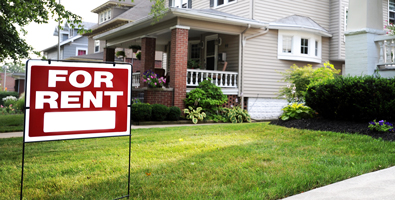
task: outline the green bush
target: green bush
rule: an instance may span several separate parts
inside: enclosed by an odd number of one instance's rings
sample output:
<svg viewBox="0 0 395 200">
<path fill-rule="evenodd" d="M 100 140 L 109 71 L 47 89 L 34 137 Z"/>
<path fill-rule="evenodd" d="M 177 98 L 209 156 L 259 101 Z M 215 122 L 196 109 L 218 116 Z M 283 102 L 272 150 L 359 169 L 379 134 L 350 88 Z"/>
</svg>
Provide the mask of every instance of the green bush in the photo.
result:
<svg viewBox="0 0 395 200">
<path fill-rule="evenodd" d="M 132 114 L 131 112 L 132 117 L 131 117 L 133 121 L 146 121 L 151 120 L 152 112 L 152 107 L 150 104 L 146 103 L 134 103 L 136 104 L 132 104 L 131 108 Z"/>
<path fill-rule="evenodd" d="M 167 120 L 174 121 L 180 120 L 179 119 L 181 115 L 181 111 L 180 108 L 176 107 L 177 106 L 172 106 L 171 108 L 170 106 L 169 112 L 167 116 Z"/>
<path fill-rule="evenodd" d="M 164 121 L 166 118 L 168 114 L 170 109 L 166 106 L 161 104 L 153 104 L 152 107 L 152 120 L 157 121 Z"/>
<path fill-rule="evenodd" d="M 225 111 L 228 118 L 230 122 L 235 123 L 251 122 L 251 120 L 250 116 L 246 110 L 241 109 L 241 107 L 237 106 L 236 107 L 230 108 L 224 108 L 224 112 Z"/>
<path fill-rule="evenodd" d="M 4 91 L 0 91 L 0 105 L 4 105 L 3 98 L 7 97 L 8 96 L 13 96 L 17 98 L 19 97 L 19 93 L 17 92 Z"/>
<path fill-rule="evenodd" d="M 202 107 L 202 110 L 207 113 L 208 116 L 214 115 L 218 113 L 220 110 L 220 106 L 227 102 L 227 96 L 223 94 L 221 88 L 212 83 L 211 84 L 211 79 L 200 82 L 198 88 L 194 89 L 187 94 L 187 98 L 183 100 L 188 108 L 190 106 L 193 108 Z"/>
<path fill-rule="evenodd" d="M 303 102 L 305 98 L 305 95 L 307 87 L 310 83 L 317 82 L 327 79 L 334 79 L 335 75 L 340 73 L 340 70 L 336 70 L 333 65 L 328 62 L 323 64 L 323 67 L 313 69 L 311 65 L 299 67 L 295 64 L 289 68 L 292 68 L 288 70 L 284 73 L 280 73 L 284 76 L 283 81 L 290 83 L 285 87 L 281 88 L 279 95 L 280 99 L 284 97 L 291 103 L 296 102 Z"/>
<path fill-rule="evenodd" d="M 25 93 L 22 93 L 18 100 L 15 104 L 16 109 L 21 110 L 19 111 L 24 111 L 25 103 Z"/>
<path fill-rule="evenodd" d="M 369 76 L 358 77 L 338 77 L 334 79 L 314 83 L 309 86 L 306 95 L 306 105 L 318 112 L 318 114 L 326 118 L 332 119 L 353 120 L 360 120 L 383 119 L 389 120 L 394 119 L 395 107 L 395 78 L 389 78 L 391 79 Z"/>
<path fill-rule="evenodd" d="M 197 124 L 198 120 L 204 121 L 203 120 L 206 116 L 207 115 L 203 112 L 202 111 L 201 113 L 202 109 L 201 107 L 197 107 L 196 110 L 194 109 L 190 106 L 188 108 L 190 109 L 184 109 L 184 113 L 186 114 L 186 119 L 191 119 L 194 124 Z"/>
<path fill-rule="evenodd" d="M 312 118 L 314 113 L 315 113 L 314 110 L 307 106 L 305 106 L 302 104 L 297 103 L 293 103 L 293 104 L 285 106 L 282 110 L 283 110 L 283 114 L 279 117 L 283 120 L 293 119 Z"/>
</svg>

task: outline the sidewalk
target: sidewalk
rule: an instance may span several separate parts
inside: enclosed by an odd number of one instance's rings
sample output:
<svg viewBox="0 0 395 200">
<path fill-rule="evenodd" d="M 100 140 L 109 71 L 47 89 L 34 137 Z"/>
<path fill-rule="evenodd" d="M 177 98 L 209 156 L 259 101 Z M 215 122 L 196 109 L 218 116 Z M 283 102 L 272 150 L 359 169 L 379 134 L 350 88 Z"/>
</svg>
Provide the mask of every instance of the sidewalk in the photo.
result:
<svg viewBox="0 0 395 200">
<path fill-rule="evenodd" d="M 395 167 L 391 167 L 389 168 L 365 174 L 319 188 L 315 189 L 296 195 L 283 199 L 286 200 L 395 200 Z"/>
</svg>

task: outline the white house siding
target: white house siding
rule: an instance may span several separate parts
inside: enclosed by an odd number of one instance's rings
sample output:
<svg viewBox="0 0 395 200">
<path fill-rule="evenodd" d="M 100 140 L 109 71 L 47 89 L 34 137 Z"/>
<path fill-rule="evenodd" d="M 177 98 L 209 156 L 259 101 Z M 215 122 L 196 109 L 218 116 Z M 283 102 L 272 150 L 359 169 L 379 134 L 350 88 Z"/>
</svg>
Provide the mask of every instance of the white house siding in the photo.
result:
<svg viewBox="0 0 395 200">
<path fill-rule="evenodd" d="M 344 34 L 346 30 L 345 29 L 345 22 L 346 14 L 345 12 L 348 7 L 348 0 L 342 0 L 341 3 L 341 7 L 340 14 L 341 18 L 340 23 L 340 33 L 341 37 L 339 41 L 340 43 L 340 55 L 339 59 L 341 60 L 345 60 L 345 36 Z M 334 33 L 337 30 L 333 30 Z M 335 51 L 334 49 L 333 51 Z"/>
<path fill-rule="evenodd" d="M 238 0 L 238 1 L 234 3 L 231 3 L 228 5 L 221 6 L 215 9 L 219 10 L 217 11 L 225 12 L 230 14 L 235 15 L 246 18 L 251 18 L 250 13 L 250 6 L 251 0 Z"/>
<path fill-rule="evenodd" d="M 228 64 L 226 71 L 229 71 L 238 72 L 239 60 L 239 36 L 237 35 L 227 35 L 221 34 L 218 36 L 222 38 L 222 42 L 221 46 L 218 47 L 218 52 L 220 53 L 224 52 L 226 53 L 226 57 Z M 220 63 L 218 69 L 221 70 L 223 69 L 223 65 L 221 64 Z"/>
<path fill-rule="evenodd" d="M 382 0 L 383 4 L 383 25 L 387 25 L 388 23 L 388 14 L 389 10 L 388 5 L 389 7 L 388 2 L 388 0 Z"/>
<path fill-rule="evenodd" d="M 342 13 L 341 15 L 342 9 L 341 0 L 332 0 L 330 4 L 330 13 L 331 11 L 330 20 L 330 30 L 332 34 L 332 37 L 330 43 L 330 49 L 332 49 L 331 53 L 330 51 L 330 56 L 331 60 L 336 60 L 340 59 L 340 42 L 343 42 L 343 38 L 342 40 L 343 35 L 341 31 L 340 32 L 342 24 L 341 22 L 342 18 Z"/>
<path fill-rule="evenodd" d="M 192 3 L 192 9 L 209 9 L 210 7 L 210 0 L 193 0 Z"/>
<path fill-rule="evenodd" d="M 47 52 L 47 59 L 52 59 L 56 60 L 57 58 L 57 51 L 50 51 L 52 52 Z"/>
</svg>

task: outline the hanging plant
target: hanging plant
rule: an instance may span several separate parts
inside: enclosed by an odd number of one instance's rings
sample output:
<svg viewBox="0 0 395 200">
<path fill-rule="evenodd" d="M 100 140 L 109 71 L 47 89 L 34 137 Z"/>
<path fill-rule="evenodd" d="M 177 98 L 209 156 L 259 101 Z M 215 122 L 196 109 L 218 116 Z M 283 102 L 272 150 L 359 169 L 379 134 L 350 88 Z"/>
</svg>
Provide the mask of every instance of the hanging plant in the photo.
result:
<svg viewBox="0 0 395 200">
<path fill-rule="evenodd" d="M 117 51 L 115 55 L 117 56 L 115 57 L 125 57 L 125 52 L 123 51 Z"/>
<path fill-rule="evenodd" d="M 141 50 L 141 46 L 139 45 L 132 45 L 128 47 L 133 50 L 133 53 L 135 53 L 139 50 Z"/>
<path fill-rule="evenodd" d="M 141 52 L 139 52 L 136 54 L 136 58 L 139 60 L 141 60 Z"/>
</svg>

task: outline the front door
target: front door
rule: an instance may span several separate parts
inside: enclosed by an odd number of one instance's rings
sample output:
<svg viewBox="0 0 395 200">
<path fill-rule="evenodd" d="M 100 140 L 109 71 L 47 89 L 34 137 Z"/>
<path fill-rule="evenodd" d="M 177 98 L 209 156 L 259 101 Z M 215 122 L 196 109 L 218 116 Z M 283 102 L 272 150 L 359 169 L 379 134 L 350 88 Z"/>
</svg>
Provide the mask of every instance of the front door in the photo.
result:
<svg viewBox="0 0 395 200">
<path fill-rule="evenodd" d="M 216 41 L 218 37 L 218 35 L 209 35 L 211 36 L 206 36 L 206 48 L 205 52 L 206 56 L 206 70 L 216 70 L 217 68 L 217 48 Z"/>
</svg>

